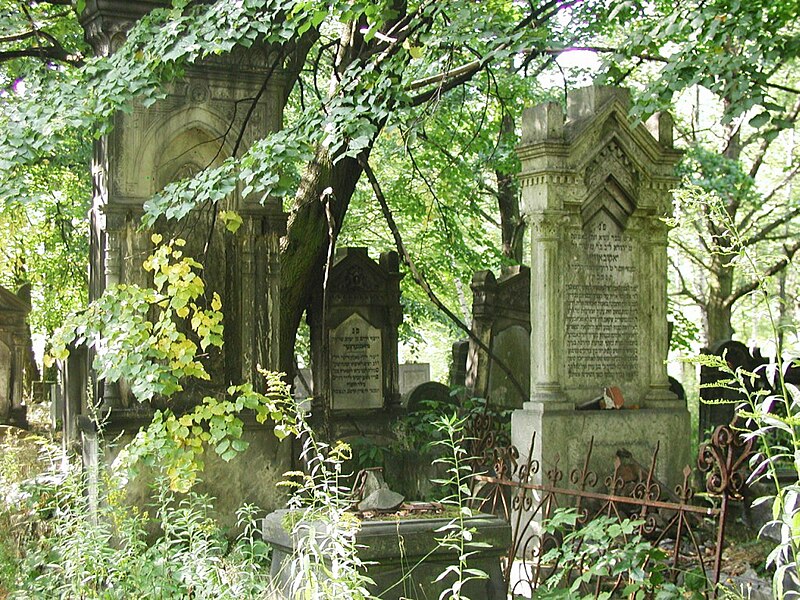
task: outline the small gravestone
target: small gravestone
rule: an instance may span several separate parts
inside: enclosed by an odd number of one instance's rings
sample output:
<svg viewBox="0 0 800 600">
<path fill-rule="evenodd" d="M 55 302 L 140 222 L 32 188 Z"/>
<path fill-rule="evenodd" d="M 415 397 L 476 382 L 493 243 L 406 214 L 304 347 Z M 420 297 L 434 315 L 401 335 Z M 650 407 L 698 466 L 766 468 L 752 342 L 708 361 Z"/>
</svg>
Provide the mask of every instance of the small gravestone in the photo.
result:
<svg viewBox="0 0 800 600">
<path fill-rule="evenodd" d="M 473 291 L 473 332 L 492 353 L 488 353 L 478 344 L 471 339 L 467 364 L 466 386 L 471 395 L 486 398 L 492 406 L 507 408 L 521 408 L 523 403 L 529 399 L 530 385 L 530 270 L 524 266 L 504 267 L 498 279 L 491 271 L 478 271 L 473 277 L 471 286 Z"/>
<path fill-rule="evenodd" d="M 399 365 L 399 391 L 401 396 L 405 396 L 415 387 L 431 380 L 431 371 L 429 363 L 403 363 Z"/>
<path fill-rule="evenodd" d="M 327 352 L 316 355 L 325 364 L 313 366 L 314 389 L 320 391 L 328 410 L 334 415 L 364 413 L 399 406 L 398 328 L 402 320 L 402 308 L 400 304 L 400 286 L 399 259 L 395 252 L 383 253 L 377 263 L 369 257 L 366 248 L 344 248 L 338 250 L 329 274 L 327 310 L 324 331 L 327 344 L 323 345 L 319 339 L 312 339 L 313 347 L 327 347 Z"/>
<path fill-rule="evenodd" d="M 416 387 L 409 394 L 407 402 L 407 408 L 409 413 L 421 410 L 426 410 L 425 402 L 432 402 L 440 404 L 457 404 L 456 397 L 451 394 L 449 388 L 438 382 L 426 382 Z"/>
<path fill-rule="evenodd" d="M 29 332 L 26 320 L 30 309 L 29 304 L 7 289 L 0 287 L 0 424 L 10 424 L 22 427 L 27 426 L 26 410 L 23 397 L 23 386 L 28 355 L 30 351 Z"/>
<path fill-rule="evenodd" d="M 690 455 L 689 415 L 685 405 L 670 391 L 665 364 L 667 353 L 667 226 L 663 219 L 671 214 L 671 191 L 677 183 L 673 170 L 681 155 L 672 145 L 672 120 L 668 114 L 658 114 L 645 125 L 631 122 L 629 93 L 625 89 L 593 86 L 569 93 L 566 114 L 558 103 L 544 104 L 524 112 L 522 142 L 518 150 L 522 165 L 520 176 L 523 205 L 531 230 L 530 288 L 531 358 L 531 399 L 512 415 L 512 439 L 523 453 L 535 433 L 534 459 L 541 465 L 540 473 L 546 473 L 560 456 L 563 464 L 578 464 L 593 439 L 593 467 L 604 470 L 612 464 L 617 448 L 626 447 L 639 462 L 646 461 L 659 444 L 659 480 L 677 484 Z M 616 387 L 624 401 L 621 410 L 575 410 Z"/>
</svg>

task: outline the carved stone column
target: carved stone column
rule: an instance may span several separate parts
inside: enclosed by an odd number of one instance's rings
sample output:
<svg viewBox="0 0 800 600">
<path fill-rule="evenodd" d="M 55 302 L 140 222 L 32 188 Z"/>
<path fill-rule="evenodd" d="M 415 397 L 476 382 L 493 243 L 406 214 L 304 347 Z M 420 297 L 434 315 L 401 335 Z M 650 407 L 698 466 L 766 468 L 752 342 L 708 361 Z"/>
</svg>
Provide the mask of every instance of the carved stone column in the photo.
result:
<svg viewBox="0 0 800 600">
<path fill-rule="evenodd" d="M 561 386 L 564 356 L 564 316 L 560 280 L 563 275 L 560 266 L 560 244 L 566 229 L 567 222 L 564 213 L 550 211 L 537 214 L 530 218 L 532 241 L 531 268 L 531 402 L 547 403 L 552 407 L 566 408 L 569 404 Z"/>
</svg>

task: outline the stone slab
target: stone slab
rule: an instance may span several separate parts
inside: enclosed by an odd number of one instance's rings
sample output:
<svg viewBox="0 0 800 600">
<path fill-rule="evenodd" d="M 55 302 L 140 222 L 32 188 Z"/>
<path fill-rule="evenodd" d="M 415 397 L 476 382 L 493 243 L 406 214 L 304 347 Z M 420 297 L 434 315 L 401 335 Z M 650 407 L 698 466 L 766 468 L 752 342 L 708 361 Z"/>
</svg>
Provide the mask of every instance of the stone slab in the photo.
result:
<svg viewBox="0 0 800 600">
<path fill-rule="evenodd" d="M 332 405 L 333 410 L 371 409 L 383 407 L 382 383 L 383 379 L 382 348 L 382 333 L 380 328 L 374 327 L 358 313 L 354 313 L 330 332 L 330 378 Z"/>
<path fill-rule="evenodd" d="M 384 600 L 419 599 L 438 598 L 452 581 L 448 578 L 436 583 L 436 578 L 449 566 L 458 563 L 457 552 L 442 547 L 437 541 L 444 534 L 436 531 L 449 523 L 451 519 L 429 518 L 373 521 L 363 521 L 356 537 L 360 559 L 367 565 L 367 574 L 374 582 L 369 591 Z M 505 600 L 505 596 L 500 559 L 507 554 L 511 540 L 509 523 L 495 516 L 481 515 L 465 519 L 466 527 L 475 529 L 474 540 L 489 544 L 489 548 L 479 548 L 468 564 L 470 568 L 480 569 L 490 575 L 489 579 L 468 582 L 462 591 L 465 597 L 484 600 Z M 271 572 L 276 587 L 275 598 L 286 599 L 287 578 L 286 567 L 297 542 L 283 529 L 283 521 L 286 511 L 277 511 L 265 517 L 263 525 L 263 539 L 274 548 Z M 318 543 L 324 544 L 325 526 L 315 526 L 319 536 Z"/>
</svg>

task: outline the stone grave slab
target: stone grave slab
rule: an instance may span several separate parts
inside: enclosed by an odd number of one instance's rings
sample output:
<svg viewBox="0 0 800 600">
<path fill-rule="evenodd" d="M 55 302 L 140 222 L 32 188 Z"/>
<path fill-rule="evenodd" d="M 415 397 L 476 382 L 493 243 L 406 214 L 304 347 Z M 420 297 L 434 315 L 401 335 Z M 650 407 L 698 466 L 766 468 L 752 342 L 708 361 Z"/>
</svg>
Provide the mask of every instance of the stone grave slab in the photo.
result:
<svg viewBox="0 0 800 600">
<path fill-rule="evenodd" d="M 381 330 L 373 326 L 358 313 L 354 313 L 330 332 L 330 357 L 331 405 L 333 410 L 364 409 L 379 408 L 383 407 L 383 394 L 382 337 Z"/>
</svg>

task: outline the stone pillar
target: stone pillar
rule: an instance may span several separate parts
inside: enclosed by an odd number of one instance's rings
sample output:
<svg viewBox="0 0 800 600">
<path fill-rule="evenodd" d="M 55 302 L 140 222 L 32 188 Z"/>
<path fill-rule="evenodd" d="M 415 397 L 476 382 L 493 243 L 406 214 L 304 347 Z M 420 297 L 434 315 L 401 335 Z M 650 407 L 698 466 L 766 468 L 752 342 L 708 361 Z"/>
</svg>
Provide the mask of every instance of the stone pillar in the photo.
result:
<svg viewBox="0 0 800 600">
<path fill-rule="evenodd" d="M 30 305 L 24 299 L 0 286 L 0 424 L 11 424 L 21 427 L 27 427 L 27 411 L 24 401 L 25 370 L 30 368 L 28 359 L 31 352 L 29 331 L 27 323 L 27 316 L 30 310 Z"/>
<path fill-rule="evenodd" d="M 561 387 L 561 375 L 564 352 L 563 345 L 563 307 L 561 302 L 559 279 L 563 274 L 560 269 L 558 248 L 566 223 L 565 215 L 556 211 L 533 216 L 529 221 L 532 239 L 531 268 L 533 275 L 531 279 L 531 401 L 545 403 L 551 409 L 558 409 L 570 406 Z"/>
<path fill-rule="evenodd" d="M 113 288 L 121 283 L 123 229 L 119 215 L 108 214 L 107 210 L 103 214 L 105 226 L 103 241 L 104 254 L 103 275 L 103 290 Z M 108 411 L 123 405 L 123 401 L 119 383 L 115 382 L 103 381 L 102 399 L 100 404 L 101 410 Z M 102 206 L 107 209 L 107 205 Z"/>
<path fill-rule="evenodd" d="M 650 263 L 653 276 L 651 307 L 653 334 L 650 341 L 651 345 L 650 353 L 653 358 L 650 362 L 650 389 L 645 399 L 645 405 L 649 407 L 671 407 L 679 409 L 686 404 L 677 398 L 670 390 L 666 362 L 669 350 L 669 339 L 667 315 L 667 279 L 658 275 L 667 272 L 668 267 L 667 260 L 668 231 L 666 224 L 662 221 L 651 223 L 647 231 L 647 235 L 650 241 Z M 656 360 L 659 356 L 663 360 Z"/>
</svg>

